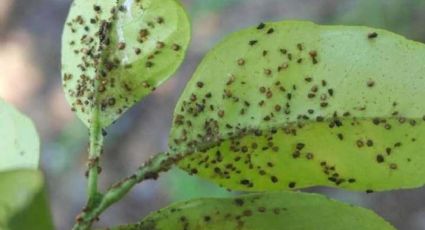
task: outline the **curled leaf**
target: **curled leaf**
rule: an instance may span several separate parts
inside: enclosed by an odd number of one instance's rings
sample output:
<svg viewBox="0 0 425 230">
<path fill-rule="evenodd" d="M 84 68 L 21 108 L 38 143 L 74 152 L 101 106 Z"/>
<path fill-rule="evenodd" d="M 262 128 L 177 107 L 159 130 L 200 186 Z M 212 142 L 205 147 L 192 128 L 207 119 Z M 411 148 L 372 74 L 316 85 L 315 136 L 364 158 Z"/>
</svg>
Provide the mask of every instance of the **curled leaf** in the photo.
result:
<svg viewBox="0 0 425 230">
<path fill-rule="evenodd" d="M 308 22 L 289 21 L 263 24 L 232 34 L 214 48 L 201 63 L 177 104 L 170 139 L 170 147 L 174 153 L 186 153 L 185 159 L 180 162 L 180 166 L 189 172 L 209 179 L 229 189 L 257 191 L 291 189 L 320 185 L 338 187 L 355 190 L 372 191 L 417 187 L 424 184 L 425 176 L 423 147 L 425 143 L 425 90 L 425 45 L 405 38 L 387 31 L 373 28 L 350 26 L 322 26 Z"/>
<path fill-rule="evenodd" d="M 62 65 L 63 85 L 67 100 L 82 121 L 89 127 L 92 120 L 99 122 L 101 128 L 106 127 L 137 102 L 156 88 L 174 73 L 183 60 L 190 38 L 189 22 L 184 10 L 177 0 L 158 0 L 154 1 L 128 0 L 109 1 L 97 0 L 74 0 L 71 7 L 65 26 L 62 41 Z"/>
<path fill-rule="evenodd" d="M 252 230 L 268 229 L 301 230 L 308 229 L 325 230 L 355 230 L 359 229 L 370 230 L 393 230 L 394 228 L 370 210 L 345 204 L 319 195 L 308 194 L 304 193 L 281 192 L 279 193 L 271 193 L 248 195 L 232 198 L 220 199 L 216 198 L 192 200 L 185 202 L 177 203 L 151 214 L 140 223 L 135 225 L 117 228 L 123 230 L 134 230 L 155 229 L 168 230 L 183 229 L 187 230 L 204 229 L 218 230 L 227 229 Z"/>
</svg>

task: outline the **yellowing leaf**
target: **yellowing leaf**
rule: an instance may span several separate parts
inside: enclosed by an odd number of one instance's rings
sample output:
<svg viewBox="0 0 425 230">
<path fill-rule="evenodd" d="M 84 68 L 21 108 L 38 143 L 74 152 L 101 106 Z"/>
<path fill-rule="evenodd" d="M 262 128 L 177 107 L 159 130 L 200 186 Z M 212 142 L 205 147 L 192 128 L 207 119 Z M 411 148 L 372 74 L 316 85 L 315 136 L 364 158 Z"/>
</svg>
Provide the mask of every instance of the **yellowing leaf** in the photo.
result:
<svg viewBox="0 0 425 230">
<path fill-rule="evenodd" d="M 177 104 L 170 139 L 170 147 L 174 153 L 186 153 L 186 157 L 178 165 L 189 172 L 211 180 L 229 189 L 257 191 L 291 189 L 320 185 L 367 191 L 375 191 L 422 186 L 425 181 L 424 156 L 425 136 L 425 45 L 405 38 L 387 31 L 373 28 L 350 26 L 322 26 L 308 22 L 289 21 L 263 24 L 232 34 L 214 48 L 201 63 Z"/>
</svg>

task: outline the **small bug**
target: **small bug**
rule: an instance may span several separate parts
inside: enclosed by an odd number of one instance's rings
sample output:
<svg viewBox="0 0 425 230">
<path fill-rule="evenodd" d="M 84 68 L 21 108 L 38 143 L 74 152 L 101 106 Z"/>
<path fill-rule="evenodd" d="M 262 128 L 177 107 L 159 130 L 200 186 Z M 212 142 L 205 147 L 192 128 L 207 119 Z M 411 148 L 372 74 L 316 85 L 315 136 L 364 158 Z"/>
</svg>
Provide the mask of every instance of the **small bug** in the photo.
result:
<svg viewBox="0 0 425 230">
<path fill-rule="evenodd" d="M 179 51 L 180 49 L 180 45 L 176 44 L 174 44 L 170 47 L 175 51 Z"/>
<path fill-rule="evenodd" d="M 258 43 L 258 40 L 251 40 L 250 42 L 249 40 L 249 45 L 252 46 L 253 46 Z"/>
<path fill-rule="evenodd" d="M 264 29 L 266 25 L 264 23 L 260 23 L 257 27 L 258 30 L 260 30 Z"/>
<path fill-rule="evenodd" d="M 371 39 L 377 38 L 378 36 L 379 35 L 375 32 L 372 32 L 368 34 L 368 38 Z"/>
</svg>

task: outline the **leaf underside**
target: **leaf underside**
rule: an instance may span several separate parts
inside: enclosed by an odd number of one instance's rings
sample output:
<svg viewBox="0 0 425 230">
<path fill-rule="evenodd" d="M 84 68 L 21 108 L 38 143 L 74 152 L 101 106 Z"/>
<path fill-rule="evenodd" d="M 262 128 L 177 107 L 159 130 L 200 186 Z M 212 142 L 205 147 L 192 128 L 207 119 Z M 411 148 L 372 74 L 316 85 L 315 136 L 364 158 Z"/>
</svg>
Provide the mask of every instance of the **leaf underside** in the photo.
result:
<svg viewBox="0 0 425 230">
<path fill-rule="evenodd" d="M 187 153 L 179 166 L 189 172 L 211 180 L 229 189 L 254 191 L 294 189 L 319 185 L 366 191 L 377 191 L 422 186 L 425 181 L 425 156 L 424 152 L 425 140 L 425 89 L 425 45 L 383 30 L 365 27 L 347 26 L 322 26 L 308 22 L 288 21 L 262 24 L 255 28 L 246 29 L 231 35 L 209 52 L 198 68 L 182 95 L 176 107 L 170 138 L 170 147 L 173 153 Z"/>
<path fill-rule="evenodd" d="M 174 230 L 183 229 L 187 230 L 202 229 L 220 230 L 225 229 L 255 230 L 264 229 L 301 230 L 307 229 L 346 230 L 353 229 L 378 230 L 394 229 L 393 227 L 371 211 L 358 207 L 331 200 L 323 196 L 303 193 L 285 192 L 269 193 L 261 195 L 247 195 L 234 198 L 219 199 L 215 198 L 199 199 L 175 204 L 151 214 L 137 225 L 124 226 L 116 229 L 127 230 Z"/>
<path fill-rule="evenodd" d="M 72 4 L 64 30 L 62 42 L 62 77 L 66 98 L 80 119 L 88 126 L 94 118 L 99 122 L 101 128 L 107 127 L 134 104 L 150 93 L 173 74 L 184 58 L 190 37 L 189 21 L 180 3 L 175 0 L 137 0 L 131 1 L 75 0 Z"/>
<path fill-rule="evenodd" d="M 0 145 L 1 152 L 0 155 L 0 171 L 10 170 L 11 169 L 24 168 L 37 169 L 39 164 L 39 138 L 33 123 L 29 119 L 14 108 L 0 99 L 0 138 L 1 136 Z"/>
</svg>

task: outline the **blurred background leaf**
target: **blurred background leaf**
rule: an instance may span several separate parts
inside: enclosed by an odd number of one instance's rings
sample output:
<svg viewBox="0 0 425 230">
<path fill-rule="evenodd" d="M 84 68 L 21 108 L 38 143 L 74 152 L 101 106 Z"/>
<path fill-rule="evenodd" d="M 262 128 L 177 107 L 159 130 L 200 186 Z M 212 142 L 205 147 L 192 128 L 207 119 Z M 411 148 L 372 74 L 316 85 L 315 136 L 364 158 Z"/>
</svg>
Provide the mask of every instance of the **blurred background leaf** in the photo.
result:
<svg viewBox="0 0 425 230">
<path fill-rule="evenodd" d="M 0 172 L 0 228 L 3 230 L 19 230 L 23 229 L 46 230 L 52 230 L 54 229 L 52 224 L 51 217 L 44 186 L 43 176 L 41 172 L 33 170 L 13 170 L 15 171 Z"/>
<path fill-rule="evenodd" d="M 24 168 L 35 169 L 39 168 L 40 148 L 39 137 L 32 121 L 22 114 L 11 105 L 8 104 L 0 98 L 0 142 L 1 155 L 0 156 L 0 171 L 7 171 L 5 170 Z"/>
</svg>

